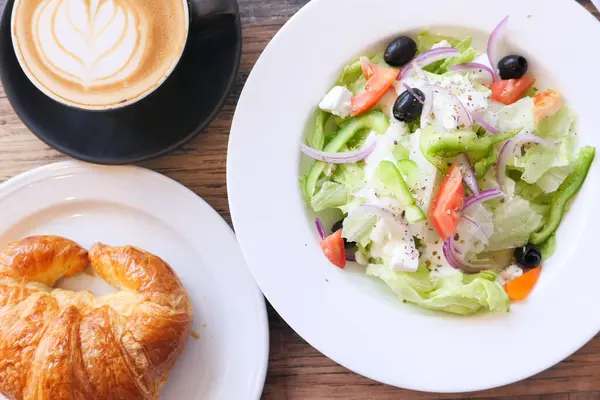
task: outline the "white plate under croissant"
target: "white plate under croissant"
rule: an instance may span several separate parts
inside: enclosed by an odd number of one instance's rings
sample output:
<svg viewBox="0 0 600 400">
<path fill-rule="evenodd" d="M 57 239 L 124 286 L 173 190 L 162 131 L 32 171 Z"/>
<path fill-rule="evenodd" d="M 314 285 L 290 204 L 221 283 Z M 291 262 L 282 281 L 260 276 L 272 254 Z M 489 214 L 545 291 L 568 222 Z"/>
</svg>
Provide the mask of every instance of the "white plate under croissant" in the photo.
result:
<svg viewBox="0 0 600 400">
<path fill-rule="evenodd" d="M 241 400 L 260 399 L 265 378 L 268 354 L 268 331 L 264 300 L 246 268 L 232 231 L 214 210 L 192 192 L 168 178 L 142 168 L 128 167 L 102 167 L 76 162 L 64 162 L 50 165 L 27 172 L 0 185 L 0 255 L 11 243 L 31 236 L 50 235 L 71 239 L 79 245 L 63 239 L 51 240 L 46 250 L 32 245 L 41 239 L 27 239 L 24 244 L 11 246 L 24 249 L 33 262 L 0 256 L 0 274 L 11 278 L 0 278 L 0 391 L 17 399 L 53 400 L 72 399 L 61 395 L 75 394 L 84 399 L 111 398 L 172 400 L 229 399 Z M 57 281 L 50 293 L 48 287 L 58 278 L 80 270 L 91 262 L 90 270 Z M 8 373 L 21 380 L 8 389 Z M 42 283 L 24 283 L 24 276 Z M 198 340 L 190 339 L 190 332 L 198 332 Z M 11 394 L 8 390 L 22 390 L 21 396 Z M 6 294 L 6 282 L 13 288 Z M 30 356 L 31 364 L 21 362 Z M 190 321 L 190 305 L 194 315 Z M 168 374 L 168 382 L 160 388 Z"/>
</svg>

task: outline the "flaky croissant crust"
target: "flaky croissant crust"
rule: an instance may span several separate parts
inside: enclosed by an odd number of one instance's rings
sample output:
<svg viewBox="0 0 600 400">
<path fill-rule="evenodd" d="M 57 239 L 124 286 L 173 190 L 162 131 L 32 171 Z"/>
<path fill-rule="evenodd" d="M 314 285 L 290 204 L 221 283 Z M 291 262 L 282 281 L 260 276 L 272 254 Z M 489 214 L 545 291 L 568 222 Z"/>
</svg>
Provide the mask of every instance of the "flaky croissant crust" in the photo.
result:
<svg viewBox="0 0 600 400">
<path fill-rule="evenodd" d="M 96 244 L 88 252 L 72 240 L 55 236 L 34 236 L 9 244 L 0 254 L 0 393 L 11 399 L 39 400 L 88 399 L 157 399 L 161 388 L 166 383 L 169 372 L 180 355 L 191 333 L 192 311 L 190 300 L 178 277 L 168 264 L 155 255 L 130 246 L 118 247 Z M 90 264 L 97 274 L 121 291 L 98 298 L 88 291 L 76 292 L 51 288 L 59 279 L 82 272 Z"/>
</svg>

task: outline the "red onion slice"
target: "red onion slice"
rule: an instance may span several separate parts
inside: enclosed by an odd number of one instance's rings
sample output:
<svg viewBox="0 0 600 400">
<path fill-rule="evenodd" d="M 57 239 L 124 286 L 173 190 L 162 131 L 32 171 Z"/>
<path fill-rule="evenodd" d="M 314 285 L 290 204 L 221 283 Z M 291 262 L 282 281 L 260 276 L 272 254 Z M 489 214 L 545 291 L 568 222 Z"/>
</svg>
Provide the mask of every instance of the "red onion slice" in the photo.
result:
<svg viewBox="0 0 600 400">
<path fill-rule="evenodd" d="M 486 201 L 496 198 L 504 196 L 503 192 L 497 189 L 490 189 L 482 191 L 477 195 L 471 196 L 465 200 L 462 211 L 464 213 L 467 209 L 476 204 L 479 204 Z"/>
<path fill-rule="evenodd" d="M 500 187 L 507 195 L 512 196 L 506 185 L 506 168 L 510 160 L 514 155 L 517 146 L 527 143 L 533 143 L 542 145 L 548 147 L 556 147 L 559 143 L 546 140 L 528 132 L 523 131 L 515 137 L 505 142 L 499 154 L 497 165 L 496 177 Z"/>
<path fill-rule="evenodd" d="M 348 164 L 357 162 L 363 160 L 371 154 L 375 148 L 377 143 L 376 139 L 370 136 L 363 147 L 354 151 L 335 153 L 320 151 L 312 148 L 304 144 L 301 144 L 301 151 L 311 158 L 331 164 Z"/>
<path fill-rule="evenodd" d="M 474 274 L 485 270 L 494 268 L 494 265 L 482 264 L 475 264 L 465 260 L 461 252 L 453 246 L 452 242 L 453 238 L 451 237 L 444 241 L 443 252 L 449 264 L 454 268 L 462 271 L 469 274 Z"/>
<path fill-rule="evenodd" d="M 452 236 L 444 241 L 443 251 L 446 258 L 451 266 L 466 273 L 477 273 L 483 270 L 491 269 L 495 267 L 493 264 L 486 264 L 482 261 L 481 263 L 473 263 L 466 260 L 461 251 L 455 247 L 452 242 L 454 238 Z M 473 219 L 468 216 L 464 215 L 465 211 L 469 208 L 475 205 L 504 195 L 502 192 L 496 189 L 489 189 L 481 192 L 477 195 L 469 197 L 465 202 L 462 211 L 462 218 L 475 225 L 483 234 L 489 240 L 488 236 L 485 232 Z"/>
<path fill-rule="evenodd" d="M 487 49 L 487 53 L 490 64 L 492 67 L 493 74 L 494 76 L 494 80 L 499 80 L 500 78 L 497 71 L 497 64 L 499 60 L 498 58 L 499 44 L 504 28 L 508 19 L 508 14 L 496 27 L 491 34 L 488 40 Z"/>
<path fill-rule="evenodd" d="M 418 102 L 424 105 L 424 99 L 423 99 L 414 91 L 415 90 L 405 83 L 403 83 L 403 85 L 409 93 L 410 93 L 416 98 Z"/>
<path fill-rule="evenodd" d="M 512 196 L 512 194 L 506 185 L 506 168 L 511 157 L 514 156 L 514 151 L 517 144 L 517 140 L 512 139 L 504 143 L 498 157 L 496 175 L 498 183 L 501 189 L 505 192 L 510 196 Z"/>
<path fill-rule="evenodd" d="M 474 74 L 473 80 L 479 81 L 483 84 L 489 86 L 494 82 L 494 74 L 491 68 L 483 64 L 479 63 L 467 63 L 463 64 L 459 64 L 455 65 L 449 67 L 450 70 L 457 72 L 465 72 Z"/>
<path fill-rule="evenodd" d="M 461 55 L 460 51 L 454 48 L 450 47 L 446 47 L 442 48 L 434 49 L 423 52 L 414 58 L 413 58 L 412 62 L 406 65 L 401 71 L 398 77 L 398 80 L 402 80 L 411 73 L 414 69 L 414 64 L 424 67 L 434 62 L 448 58 L 453 57 L 457 57 Z"/>
<path fill-rule="evenodd" d="M 464 182 L 475 195 L 479 195 L 479 189 L 475 173 L 468 158 L 465 154 L 462 154 L 456 158 L 456 162 L 457 162 L 463 178 Z"/>
<path fill-rule="evenodd" d="M 457 125 L 460 127 L 464 126 L 464 128 L 468 130 L 472 130 L 473 122 L 470 113 L 457 96 L 449 90 L 441 86 L 431 85 L 432 90 L 437 93 L 441 95 L 447 96 L 455 104 L 454 108 L 457 114 Z"/>
<path fill-rule="evenodd" d="M 498 134 L 501 132 L 497 128 L 492 125 L 488 123 L 480 116 L 476 113 L 472 112 L 470 112 L 471 117 L 481 126 L 488 132 L 494 134 Z"/>
<path fill-rule="evenodd" d="M 327 236 L 327 235 L 321 220 L 319 219 L 321 218 L 316 218 L 315 220 L 315 224 L 318 232 L 322 240 L 326 238 Z"/>
<path fill-rule="evenodd" d="M 448 240 L 444 241 L 443 248 L 443 253 L 446 259 L 450 265 L 454 268 L 459 270 L 463 270 L 463 268 L 468 268 L 469 270 L 471 269 L 467 267 L 457 260 L 454 253 L 452 249 L 451 239 L 446 239 Z"/>
</svg>

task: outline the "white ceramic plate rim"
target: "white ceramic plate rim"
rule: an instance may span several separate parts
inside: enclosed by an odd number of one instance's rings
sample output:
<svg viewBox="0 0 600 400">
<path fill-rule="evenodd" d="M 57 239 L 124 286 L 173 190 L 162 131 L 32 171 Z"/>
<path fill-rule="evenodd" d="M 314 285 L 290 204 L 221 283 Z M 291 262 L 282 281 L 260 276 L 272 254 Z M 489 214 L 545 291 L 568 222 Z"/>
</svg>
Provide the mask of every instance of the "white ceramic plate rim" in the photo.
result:
<svg viewBox="0 0 600 400">
<path fill-rule="evenodd" d="M 544 0 L 507 0 L 496 4 L 477 0 L 370 1 L 366 12 L 364 0 L 313 0 L 292 18 L 266 48 L 249 77 L 238 104 L 231 131 L 228 156 L 228 194 L 234 226 L 247 263 L 267 299 L 292 328 L 324 354 L 353 371 L 387 384 L 416 390 L 442 392 L 463 392 L 492 388 L 524 379 L 552 366 L 578 349 L 600 330 L 600 320 L 593 307 L 600 303 L 600 292 L 596 289 L 600 271 L 588 261 L 594 258 L 594 229 L 600 219 L 593 211 L 594 196 L 598 193 L 599 167 L 595 162 L 585 185 L 558 234 L 559 252 L 549 261 L 536 291 L 526 303 L 514 305 L 509 315 L 492 314 L 460 319 L 447 316 L 433 316 L 397 302 L 383 286 L 358 274 L 334 269 L 322 255 L 310 214 L 303 203 L 298 185 L 300 158 L 298 148 L 308 118 L 345 63 L 373 46 L 401 33 L 430 27 L 445 34 L 466 29 L 487 35 L 505 15 L 510 14 L 508 40 L 529 58 L 542 86 L 547 84 L 562 91 L 579 116 L 578 127 L 583 143 L 598 146 L 600 141 L 594 133 L 596 111 L 588 94 L 600 90 L 596 81 L 584 78 L 595 75 L 591 67 L 600 64 L 600 55 L 589 51 L 579 38 L 600 36 L 600 25 L 584 8 L 572 1 L 553 2 L 550 8 Z M 577 53 L 576 67 L 564 56 Z M 569 20 L 569 30 L 554 29 Z M 569 267 L 577 266 L 576 273 L 569 273 Z"/>
<path fill-rule="evenodd" d="M 202 257 L 204 265 L 210 262 L 209 272 L 221 282 L 227 282 L 227 291 L 233 308 L 246 310 L 245 320 L 234 322 L 235 314 L 221 316 L 227 322 L 220 326 L 226 327 L 244 324 L 251 349 L 234 349 L 238 353 L 233 357 L 244 357 L 244 363 L 236 363 L 234 358 L 226 360 L 217 368 L 228 368 L 228 376 L 240 377 L 240 382 L 226 382 L 233 387 L 246 388 L 244 399 L 260 399 L 263 389 L 268 365 L 269 347 L 269 337 L 268 322 L 264 298 L 247 269 L 232 230 L 217 212 L 207 203 L 193 192 L 177 182 L 156 172 L 144 168 L 129 166 L 100 166 L 77 161 L 67 161 L 50 164 L 27 171 L 0 184 L 0 202 L 4 205 L 8 198 L 13 205 L 16 197 L 22 204 L 11 208 L 11 215 L 4 231 L 43 210 L 73 201 L 96 202 L 113 204 L 117 207 L 133 207 L 156 217 L 169 219 L 169 228 L 182 237 L 188 237 L 191 244 Z M 85 177 L 84 187 L 73 190 L 50 183 L 55 190 L 43 199 L 27 199 L 28 188 L 77 175 Z M 228 248 L 227 252 L 219 254 L 219 263 L 215 263 L 215 256 L 202 250 L 211 247 L 210 240 L 221 241 L 219 245 Z M 207 234 L 198 235 L 203 241 L 190 237 L 189 233 L 204 229 Z M 240 332 L 229 332 L 226 340 L 236 340 Z M 195 321 L 194 325 L 204 340 L 200 321 Z M 157 202 L 144 202 L 139 200 L 154 195 Z M 196 289 L 194 283 L 183 280 L 183 284 L 192 290 Z M 226 393 L 223 386 L 216 389 L 219 393 Z M 181 219 L 171 218 L 174 214 L 180 214 Z M 232 369 L 241 369 L 239 373 L 230 373 Z M 157 216 L 161 208 L 165 213 L 161 216 Z M 77 231 L 71 237 L 77 241 Z M 137 185 L 128 189 L 132 181 Z M 179 269 L 177 265 L 172 265 L 175 270 Z M 166 207 L 174 207 L 169 212 Z M 194 345 L 192 340 L 187 347 Z M 203 222 L 192 227 L 198 221 Z M 192 375 L 194 371 L 185 372 Z M 114 190 L 106 190 L 112 186 Z M 167 201 L 157 206 L 160 202 Z"/>
</svg>

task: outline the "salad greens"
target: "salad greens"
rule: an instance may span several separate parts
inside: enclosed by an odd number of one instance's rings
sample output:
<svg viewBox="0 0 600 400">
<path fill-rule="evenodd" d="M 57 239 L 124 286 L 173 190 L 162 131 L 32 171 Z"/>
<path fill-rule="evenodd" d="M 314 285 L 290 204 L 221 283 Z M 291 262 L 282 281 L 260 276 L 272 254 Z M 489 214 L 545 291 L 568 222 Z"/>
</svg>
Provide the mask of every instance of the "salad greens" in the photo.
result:
<svg viewBox="0 0 600 400">
<path fill-rule="evenodd" d="M 401 300 L 429 309 L 463 315 L 484 311 L 508 312 L 511 300 L 523 300 L 531 291 L 536 279 L 518 279 L 524 270 L 538 269 L 557 249 L 557 232 L 568 205 L 581 188 L 594 160 L 595 148 L 587 146 L 577 149 L 576 114 L 555 90 L 539 91 L 523 57 L 516 55 L 504 58 L 491 69 L 486 55 L 473 49 L 471 37 L 458 39 L 423 31 L 413 38 L 401 37 L 390 43 L 385 52 L 355 59 L 344 67 L 332 90 L 319 105 L 302 149 L 314 162 L 300 181 L 302 193 L 313 212 L 344 216 L 335 226 L 342 228 L 324 239 L 321 245 L 331 262 L 341 268 L 345 268 L 347 258 L 363 266 L 367 275 L 381 279 Z"/>
<path fill-rule="evenodd" d="M 384 265 L 380 264 L 369 264 L 365 273 L 382 279 L 389 286 L 396 295 L 407 301 L 426 308 L 464 315 L 474 313 L 481 310 L 502 311 L 509 311 L 509 299 L 503 288 L 496 283 L 497 274 L 487 271 L 469 275 L 459 272 L 452 275 L 430 278 L 430 272 L 424 267 L 413 273 L 405 272 L 394 272 Z"/>
<path fill-rule="evenodd" d="M 504 133 L 493 135 L 480 136 L 476 133 L 471 131 L 457 131 L 450 133 L 429 126 L 422 129 L 421 134 L 420 148 L 425 157 L 442 172 L 446 172 L 449 168 L 447 159 L 463 153 L 478 155 L 484 154 L 485 155 L 489 154 L 495 144 L 506 141 L 519 133 L 518 131 L 509 131 Z"/>
<path fill-rule="evenodd" d="M 325 146 L 324 151 L 331 152 L 339 152 L 350 140 L 356 134 L 361 130 L 368 129 L 375 131 L 376 133 L 383 134 L 389 126 L 389 120 L 384 114 L 378 111 L 373 111 L 358 117 L 354 118 L 342 126 L 334 138 Z M 325 162 L 316 162 L 307 175 L 306 182 L 306 192 L 308 196 L 312 198 L 316 190 L 317 182 L 322 174 L 325 170 L 327 165 Z"/>
<path fill-rule="evenodd" d="M 541 244 L 550 238 L 558 228 L 563 216 L 565 208 L 570 199 L 579 191 L 585 180 L 595 156 L 595 148 L 587 146 L 581 149 L 574 166 L 573 171 L 554 194 L 550 205 L 548 218 L 542 230 L 532 233 L 530 242 L 534 244 Z"/>
</svg>

